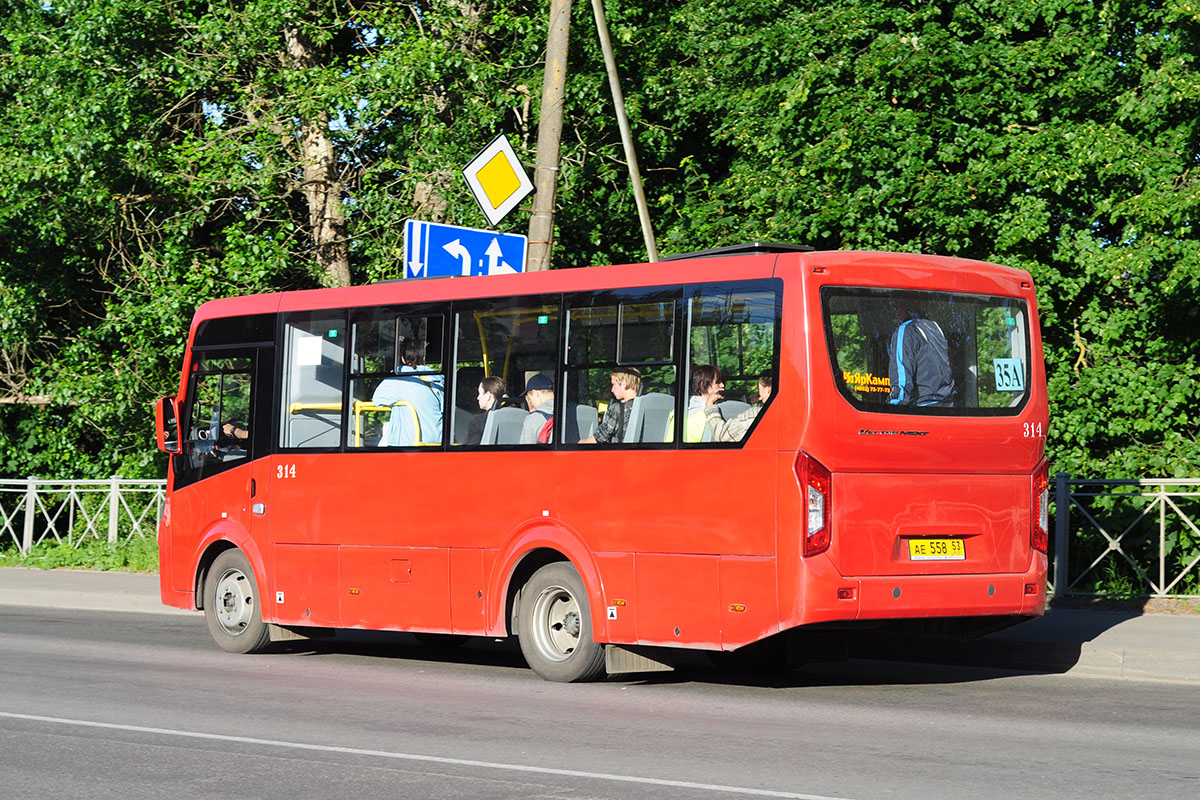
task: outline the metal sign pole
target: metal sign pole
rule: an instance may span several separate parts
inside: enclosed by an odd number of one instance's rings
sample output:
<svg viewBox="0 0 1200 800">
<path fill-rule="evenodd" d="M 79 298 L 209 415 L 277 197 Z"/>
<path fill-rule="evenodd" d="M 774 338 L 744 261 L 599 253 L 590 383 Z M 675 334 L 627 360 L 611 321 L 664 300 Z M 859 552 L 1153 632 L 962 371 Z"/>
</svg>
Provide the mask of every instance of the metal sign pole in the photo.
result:
<svg viewBox="0 0 1200 800">
<path fill-rule="evenodd" d="M 592 5 L 615 108 L 622 141 L 649 261 L 655 263 L 658 259 L 658 254 L 631 133 L 627 118 L 623 95 L 620 85 L 603 6 L 601 0 L 592 0 Z"/>
</svg>

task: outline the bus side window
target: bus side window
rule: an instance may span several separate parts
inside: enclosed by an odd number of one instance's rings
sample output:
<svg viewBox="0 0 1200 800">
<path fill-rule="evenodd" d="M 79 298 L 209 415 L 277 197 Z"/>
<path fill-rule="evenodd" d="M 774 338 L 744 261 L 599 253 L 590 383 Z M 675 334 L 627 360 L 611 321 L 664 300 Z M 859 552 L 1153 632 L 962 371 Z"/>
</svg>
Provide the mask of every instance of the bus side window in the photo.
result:
<svg viewBox="0 0 1200 800">
<path fill-rule="evenodd" d="M 773 391 L 778 369 L 777 357 L 778 349 L 779 299 L 777 291 L 735 287 L 702 287 L 691 300 L 688 363 L 689 400 L 684 423 L 684 443 L 705 444 L 720 441 L 743 441 Z M 718 380 L 718 394 L 707 391 Z M 715 398 L 716 403 L 709 403 L 710 395 Z"/>
<path fill-rule="evenodd" d="M 306 312 L 287 316 L 284 335 L 284 363 L 281 432 L 281 446 L 285 448 L 332 448 L 340 446 L 341 432 L 343 368 L 345 333 L 344 312 Z"/>
<path fill-rule="evenodd" d="M 454 397 L 450 403 L 452 442 L 456 445 L 520 445 L 522 428 L 532 425 L 525 397 L 526 385 L 535 375 L 546 376 L 555 388 L 561 386 L 558 369 L 560 300 L 558 296 L 496 299 L 456 305 L 455 334 Z M 505 395 L 485 411 L 480 404 L 480 384 L 487 378 L 496 378 L 488 384 L 503 385 Z M 553 415 L 552 430 L 562 430 L 558 416 Z M 560 407 L 560 398 L 555 396 L 555 408 Z"/>
<path fill-rule="evenodd" d="M 219 465 L 245 460 L 249 457 L 250 430 L 252 425 L 251 412 L 252 359 L 248 357 L 210 356 L 201 353 L 195 358 L 191 395 L 191 408 L 188 417 L 184 451 L 188 468 L 207 474 Z"/>
<path fill-rule="evenodd" d="M 674 440 L 671 425 L 678 370 L 674 362 L 676 313 L 679 289 L 641 291 L 634 296 L 588 294 L 572 298 L 568 321 L 569 340 L 565 358 L 568 422 L 561 434 L 561 441 L 570 444 L 595 438 L 597 445 L 660 444 Z M 636 376 L 636 387 L 628 383 L 635 396 L 622 402 L 613 394 L 613 380 L 627 383 L 627 374 Z"/>
<path fill-rule="evenodd" d="M 418 315 L 387 308 L 356 310 L 351 315 L 352 348 L 348 447 L 436 446 L 441 444 L 445 406 L 445 378 L 442 366 L 443 316 L 439 314 Z"/>
</svg>

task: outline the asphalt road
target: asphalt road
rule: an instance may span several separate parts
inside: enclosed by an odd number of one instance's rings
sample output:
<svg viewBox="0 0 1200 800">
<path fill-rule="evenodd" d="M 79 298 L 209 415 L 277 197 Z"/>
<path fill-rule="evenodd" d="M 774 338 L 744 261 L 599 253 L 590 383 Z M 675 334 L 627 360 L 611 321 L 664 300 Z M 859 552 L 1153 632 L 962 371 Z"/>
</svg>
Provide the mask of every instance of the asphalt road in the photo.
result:
<svg viewBox="0 0 1200 800">
<path fill-rule="evenodd" d="M 259 656 L 230 656 L 214 648 L 200 617 L 1 607 L 0 620 L 0 795 L 7 798 L 402 798 L 623 798 L 833 797 L 866 800 L 881 798 L 1126 798 L 1138 796 L 1197 796 L 1200 786 L 1200 686 L 1113 681 L 1051 675 L 1018 675 L 964 668 L 855 662 L 758 678 L 699 671 L 591 685 L 550 684 L 532 675 L 510 643 L 476 642 L 462 651 L 435 651 L 404 635 L 366 634 Z"/>
</svg>

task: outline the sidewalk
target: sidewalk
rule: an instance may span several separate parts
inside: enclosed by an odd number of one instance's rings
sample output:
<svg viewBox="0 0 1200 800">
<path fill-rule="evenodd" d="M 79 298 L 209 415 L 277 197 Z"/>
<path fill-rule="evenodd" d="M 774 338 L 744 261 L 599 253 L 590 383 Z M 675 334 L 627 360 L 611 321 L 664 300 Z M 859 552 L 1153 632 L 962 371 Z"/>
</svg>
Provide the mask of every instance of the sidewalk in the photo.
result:
<svg viewBox="0 0 1200 800">
<path fill-rule="evenodd" d="M 159 575 L 75 570 L 44 570 L 8 567 L 0 569 L 0 605 L 35 606 L 82 610 L 178 614 L 194 613 L 162 605 L 159 592 Z"/>
<path fill-rule="evenodd" d="M 973 641 L 902 638 L 889 641 L 877 636 L 866 649 L 870 657 L 989 667 L 1027 671 L 1063 673 L 1084 677 L 1200 683 L 1200 615 L 1052 608 L 1042 617 Z"/>
<path fill-rule="evenodd" d="M 1200 614 L 1139 613 L 1135 611 L 1053 609 L 1041 618 L 971 642 L 928 639 L 875 639 L 870 647 L 869 657 L 981 666 L 1004 669 L 1067 673 L 1075 676 L 1200 683 Z M 178 614 L 197 614 L 161 605 L 158 576 L 128 573 L 0 568 L 0 606 L 8 605 L 106 611 Z"/>
</svg>

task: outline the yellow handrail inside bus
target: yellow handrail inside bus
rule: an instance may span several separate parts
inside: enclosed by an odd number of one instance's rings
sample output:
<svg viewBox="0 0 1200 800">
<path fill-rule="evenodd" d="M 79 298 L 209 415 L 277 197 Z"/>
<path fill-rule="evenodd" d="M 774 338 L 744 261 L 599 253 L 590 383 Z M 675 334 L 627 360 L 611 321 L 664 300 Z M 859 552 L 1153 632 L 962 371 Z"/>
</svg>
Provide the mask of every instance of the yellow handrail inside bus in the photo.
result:
<svg viewBox="0 0 1200 800">
<path fill-rule="evenodd" d="M 362 447 L 363 414 L 369 412 L 375 413 L 381 412 L 390 414 L 391 407 L 378 405 L 369 400 L 356 400 L 353 405 L 355 421 L 354 440 L 354 447 Z"/>
<path fill-rule="evenodd" d="M 295 414 L 310 411 L 340 411 L 343 405 L 339 402 L 313 403 L 307 403 L 295 402 L 289 405 L 289 414 Z"/>
<path fill-rule="evenodd" d="M 375 405 L 370 401 L 355 401 L 356 425 L 356 446 L 361 446 L 361 427 L 358 416 L 360 411 L 385 411 L 390 413 L 393 409 L 406 408 L 412 416 L 412 420 L 416 437 L 415 446 L 438 446 L 441 442 L 427 442 L 422 439 L 419 418 L 413 405 L 406 401 L 400 400 L 388 406 Z M 386 446 L 381 439 L 380 446 Z"/>
</svg>

